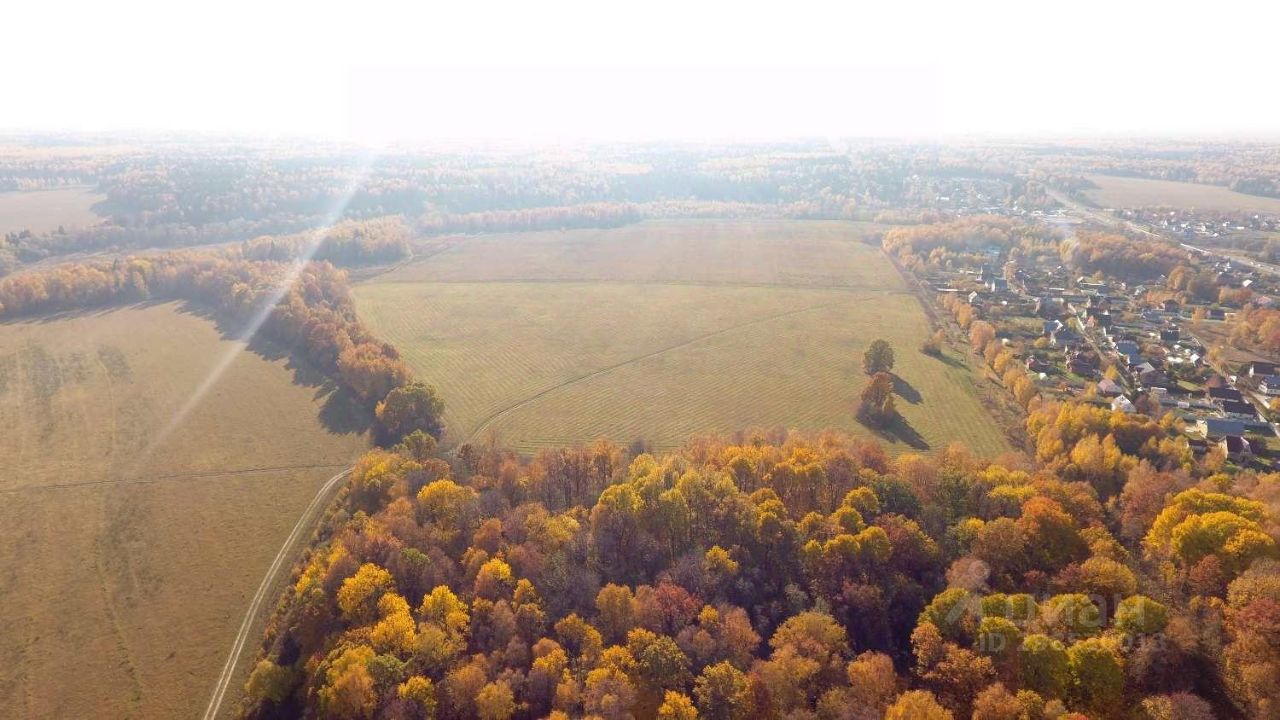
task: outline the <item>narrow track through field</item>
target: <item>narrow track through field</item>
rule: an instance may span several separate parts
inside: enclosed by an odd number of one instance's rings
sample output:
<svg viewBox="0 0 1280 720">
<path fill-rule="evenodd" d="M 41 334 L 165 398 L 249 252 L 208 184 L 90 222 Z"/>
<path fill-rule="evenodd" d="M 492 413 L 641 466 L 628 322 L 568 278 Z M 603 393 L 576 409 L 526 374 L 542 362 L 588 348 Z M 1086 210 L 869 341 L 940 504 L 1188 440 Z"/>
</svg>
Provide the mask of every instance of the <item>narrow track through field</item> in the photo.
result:
<svg viewBox="0 0 1280 720">
<path fill-rule="evenodd" d="M 547 388 L 493 413 L 484 419 L 459 445 L 473 442 L 486 430 L 496 422 L 516 411 L 552 393 L 634 364 L 720 336 L 752 326 L 804 313 L 831 307 L 862 298 L 858 296 L 849 296 L 830 302 L 789 310 L 784 312 L 756 318 L 708 332 L 686 340 L 582 374 Z M 884 294 L 899 294 L 895 290 Z"/>
<path fill-rule="evenodd" d="M 224 698 L 235 676 L 240 657 L 265 599 L 271 594 L 269 590 L 277 584 L 277 576 L 291 565 L 287 561 L 293 554 L 294 547 L 303 535 L 303 531 L 312 524 L 308 521 L 328 502 L 333 491 L 352 471 L 348 468 L 330 478 L 319 490 L 296 523 L 269 567 L 250 603 L 216 685 L 212 696 L 203 716 L 203 720 L 213 720 L 218 717 Z"/>
</svg>

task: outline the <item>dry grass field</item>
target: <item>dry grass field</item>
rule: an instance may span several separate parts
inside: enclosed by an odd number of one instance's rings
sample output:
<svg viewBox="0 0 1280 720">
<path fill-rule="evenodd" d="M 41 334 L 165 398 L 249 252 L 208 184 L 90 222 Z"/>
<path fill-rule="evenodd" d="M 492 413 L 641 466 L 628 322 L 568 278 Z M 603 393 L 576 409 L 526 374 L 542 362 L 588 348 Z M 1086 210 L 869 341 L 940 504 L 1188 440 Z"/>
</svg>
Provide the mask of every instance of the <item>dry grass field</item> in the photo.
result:
<svg viewBox="0 0 1280 720">
<path fill-rule="evenodd" d="M 60 225 L 67 227 L 93 225 L 103 220 L 90 208 L 105 197 L 87 188 L 78 187 L 61 189 L 14 192 L 0 192 L 0 234 L 29 230 L 33 232 L 44 232 L 57 229 Z"/>
<path fill-rule="evenodd" d="M 40 321 L 0 324 L 0 463 L 8 472 L 0 478 L 0 604 L 7 626 L 0 639 L 0 716 L 30 718 L 132 717 L 153 718 L 199 717 L 253 592 L 290 529 L 321 484 L 368 445 L 364 433 L 339 421 L 341 414 L 303 369 L 223 339 L 211 322 L 166 303 Z M 227 351 L 236 355 L 227 372 L 172 434 L 160 434 L 214 365 Z"/>
<path fill-rule="evenodd" d="M 398 346 L 415 369 L 442 392 L 451 444 L 489 436 L 525 451 L 605 437 L 626 443 L 639 438 L 668 449 L 694 433 L 780 426 L 810 430 L 834 427 L 871 435 L 852 418 L 856 399 L 866 379 L 859 362 L 870 341 L 883 336 L 898 349 L 899 407 L 907 425 L 881 437 L 896 450 L 934 448 L 957 439 L 986 454 L 1008 449 L 1001 432 L 976 399 L 972 371 L 956 359 L 938 360 L 916 350 L 930 329 L 922 310 L 878 247 L 863 241 L 876 227 L 855 223 L 682 221 L 644 223 L 617 229 L 479 236 L 458 240 L 451 249 L 356 286 L 357 307 L 378 335 Z"/>
<path fill-rule="evenodd" d="M 1087 175 L 1088 179 L 1097 185 L 1098 189 L 1085 193 L 1093 203 L 1101 207 L 1122 208 L 1154 207 L 1193 208 L 1209 211 L 1234 211 L 1280 215 L 1280 199 L 1256 196 L 1235 192 L 1224 187 L 1204 184 L 1102 175 Z"/>
</svg>

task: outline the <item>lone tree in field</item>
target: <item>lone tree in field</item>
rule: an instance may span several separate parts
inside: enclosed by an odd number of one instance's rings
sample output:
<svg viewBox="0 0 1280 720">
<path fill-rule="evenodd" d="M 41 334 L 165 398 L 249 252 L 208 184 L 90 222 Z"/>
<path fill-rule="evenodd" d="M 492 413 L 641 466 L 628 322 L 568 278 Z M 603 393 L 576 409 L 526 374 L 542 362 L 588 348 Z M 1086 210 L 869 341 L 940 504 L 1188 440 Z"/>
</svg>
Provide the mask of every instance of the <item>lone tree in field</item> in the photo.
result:
<svg viewBox="0 0 1280 720">
<path fill-rule="evenodd" d="M 422 382 L 414 382 L 395 389 L 388 393 L 385 399 L 377 405 L 376 416 L 386 439 L 392 443 L 398 442 L 415 431 L 422 431 L 435 438 L 439 438 L 443 430 L 441 419 L 443 404 L 432 387 Z"/>
<path fill-rule="evenodd" d="M 894 363 L 894 351 L 887 341 L 880 339 L 873 341 L 864 354 L 863 361 L 864 370 L 867 374 L 886 373 L 892 370 Z"/>
<path fill-rule="evenodd" d="M 942 349 L 946 339 L 945 333 L 941 330 L 938 330 L 923 342 L 920 349 L 922 353 L 936 357 L 942 356 Z"/>
<path fill-rule="evenodd" d="M 877 372 L 861 393 L 858 409 L 858 417 L 865 422 L 877 426 L 884 427 L 891 423 L 896 416 L 896 411 L 893 393 L 894 384 L 892 376 L 885 372 Z"/>
</svg>

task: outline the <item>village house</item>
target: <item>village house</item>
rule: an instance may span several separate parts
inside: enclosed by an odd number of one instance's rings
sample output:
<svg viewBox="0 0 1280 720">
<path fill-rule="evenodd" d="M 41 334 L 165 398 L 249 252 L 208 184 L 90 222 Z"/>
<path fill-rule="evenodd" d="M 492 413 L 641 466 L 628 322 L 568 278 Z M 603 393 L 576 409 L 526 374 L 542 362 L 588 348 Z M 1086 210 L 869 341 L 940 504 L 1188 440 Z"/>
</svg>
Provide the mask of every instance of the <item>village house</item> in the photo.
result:
<svg viewBox="0 0 1280 720">
<path fill-rule="evenodd" d="M 1130 365 L 1130 371 L 1140 377 L 1145 374 L 1150 373 L 1156 370 L 1155 366 L 1150 362 L 1145 360 L 1139 363 Z"/>
<path fill-rule="evenodd" d="M 1162 387 L 1168 384 L 1168 377 L 1162 370 L 1153 366 L 1149 363 L 1144 363 L 1139 367 L 1143 369 L 1135 369 L 1135 375 L 1142 384 L 1147 386 Z"/>
<path fill-rule="evenodd" d="M 1251 377 L 1264 376 L 1271 376 L 1276 374 L 1277 367 L 1275 363 L 1259 361 L 1252 361 L 1247 366 L 1247 375 Z"/>
<path fill-rule="evenodd" d="M 1142 359 L 1139 347 L 1136 342 L 1125 340 L 1115 342 L 1115 351 L 1125 362 L 1126 366 L 1131 366 L 1141 363 Z"/>
<path fill-rule="evenodd" d="M 1244 420 L 1257 420 L 1257 412 L 1253 405 L 1249 403 L 1240 401 L 1224 400 L 1219 405 L 1224 416 L 1232 418 L 1236 418 Z"/>
<path fill-rule="evenodd" d="M 1091 311 L 1087 324 L 1090 327 L 1099 328 L 1105 330 L 1110 329 L 1113 325 L 1113 318 L 1109 312 L 1102 312 L 1092 313 Z"/>
<path fill-rule="evenodd" d="M 1111 397 L 1118 396 L 1123 393 L 1123 388 L 1113 380 L 1109 378 L 1103 378 L 1097 385 L 1097 390 L 1100 395 Z"/>
<path fill-rule="evenodd" d="M 1093 377 L 1096 373 L 1096 366 L 1092 363 L 1085 359 L 1079 358 L 1075 358 L 1068 361 L 1068 370 L 1073 374 L 1086 378 Z"/>
<path fill-rule="evenodd" d="M 1069 328 L 1063 327 L 1053 332 L 1050 336 L 1050 343 L 1052 347 L 1064 348 L 1073 346 L 1081 341 L 1080 335 Z"/>
<path fill-rule="evenodd" d="M 1034 309 L 1034 314 L 1042 318 L 1049 319 L 1055 318 L 1062 314 L 1062 309 L 1061 304 L 1052 299 L 1044 297 L 1040 297 L 1035 300 Z"/>
<path fill-rule="evenodd" d="M 1255 454 L 1250 441 L 1242 436 L 1234 435 L 1230 435 L 1222 437 L 1218 444 L 1219 447 L 1229 460 L 1239 462 L 1247 459 Z"/>
<path fill-rule="evenodd" d="M 1209 387 L 1207 393 L 1209 398 L 1216 401 L 1234 401 L 1238 402 L 1243 401 L 1243 395 L 1235 388 L 1225 387 Z"/>
<path fill-rule="evenodd" d="M 1259 384 L 1259 388 L 1266 396 L 1280 396 L 1280 377 L 1273 375 L 1268 375 L 1263 377 Z"/>
<path fill-rule="evenodd" d="M 1029 372 L 1038 373 L 1047 373 L 1052 367 L 1050 364 L 1033 355 L 1026 358 L 1026 368 Z"/>
<path fill-rule="evenodd" d="M 1120 395 L 1113 400 L 1111 404 L 1111 408 L 1113 411 L 1117 411 L 1125 413 L 1133 413 L 1137 411 L 1134 405 L 1127 397 Z"/>
<path fill-rule="evenodd" d="M 1245 423 L 1239 420 L 1207 417 L 1202 417 L 1196 422 L 1196 427 L 1206 438 L 1215 439 L 1230 435 L 1243 436 L 1245 432 Z"/>
</svg>

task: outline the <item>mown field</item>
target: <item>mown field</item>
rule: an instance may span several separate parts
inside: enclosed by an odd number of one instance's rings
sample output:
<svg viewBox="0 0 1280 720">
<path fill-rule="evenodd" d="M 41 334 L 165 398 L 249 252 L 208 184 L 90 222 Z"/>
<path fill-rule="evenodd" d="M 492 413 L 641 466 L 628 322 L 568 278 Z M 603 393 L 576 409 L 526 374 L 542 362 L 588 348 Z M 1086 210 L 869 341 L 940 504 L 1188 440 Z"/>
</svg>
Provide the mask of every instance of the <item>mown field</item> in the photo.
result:
<svg viewBox="0 0 1280 720">
<path fill-rule="evenodd" d="M 1153 207 L 1194 208 L 1209 211 L 1264 213 L 1275 215 L 1280 214 L 1280 199 L 1256 196 L 1235 192 L 1225 187 L 1205 184 L 1103 175 L 1087 175 L 1088 179 L 1097 185 L 1097 189 L 1085 192 L 1092 202 L 1100 207 L 1121 208 Z"/>
<path fill-rule="evenodd" d="M 113 310 L 44 321 L 0 324 L 0 525 L 0 602 L 7 625 L 0 637 L 0 716 L 30 718 L 119 717 L 147 718 L 198 717 L 210 695 L 251 596 L 285 537 L 321 484 L 367 447 L 367 438 L 303 368 L 223 339 L 212 323 L 171 304 Z M 163 432 L 224 353 L 235 353 L 227 372 L 171 432 Z"/>
<path fill-rule="evenodd" d="M 93 225 L 103 220 L 90 209 L 105 197 L 89 189 L 76 187 L 59 189 L 13 192 L 0 192 L 0 234 L 29 230 L 33 232 L 44 232 L 57 229 L 60 225 L 67 227 Z"/>
<path fill-rule="evenodd" d="M 394 343 L 421 375 L 435 384 L 444 397 L 450 444 L 490 437 L 525 451 L 605 437 L 626 443 L 640 438 L 661 449 L 678 445 L 691 434 L 777 426 L 810 430 L 832 427 L 880 437 L 897 450 L 935 448 L 957 439 L 986 454 L 1008 449 L 1001 432 L 977 401 L 972 371 L 958 360 L 929 358 L 916 349 L 930 329 L 921 308 L 877 246 L 864 241 L 878 228 L 856 223 L 760 221 L 648 222 L 617 229 L 478 236 L 457 240 L 451 249 L 363 283 L 355 288 L 359 310 L 378 335 Z M 898 348 L 899 402 L 906 424 L 887 434 L 874 433 L 854 421 L 854 403 L 866 379 L 859 364 L 863 349 L 880 336 Z"/>
</svg>

